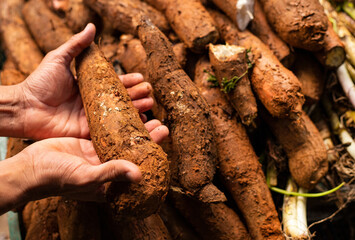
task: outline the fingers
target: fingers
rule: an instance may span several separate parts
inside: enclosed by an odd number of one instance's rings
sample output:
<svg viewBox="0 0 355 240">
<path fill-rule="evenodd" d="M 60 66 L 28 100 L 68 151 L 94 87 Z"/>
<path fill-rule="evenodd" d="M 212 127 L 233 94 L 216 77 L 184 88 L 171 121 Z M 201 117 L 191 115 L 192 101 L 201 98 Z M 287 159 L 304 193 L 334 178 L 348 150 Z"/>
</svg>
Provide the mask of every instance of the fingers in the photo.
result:
<svg viewBox="0 0 355 240">
<path fill-rule="evenodd" d="M 142 176 L 138 166 L 128 161 L 124 160 L 112 160 L 105 163 L 101 164 L 97 166 L 93 166 L 93 170 L 92 174 L 94 174 L 97 183 L 102 184 L 109 181 L 128 181 L 138 183 L 142 178 Z"/>
<path fill-rule="evenodd" d="M 132 101 L 134 107 L 138 109 L 140 113 L 145 112 L 149 110 L 153 107 L 154 102 L 153 98 L 149 97 L 145 97 L 147 98 L 144 98 Z"/>
<path fill-rule="evenodd" d="M 143 82 L 144 79 L 142 74 L 138 73 L 129 73 L 131 74 L 120 75 L 119 77 L 125 87 L 128 88 L 132 87 L 142 82 Z"/>
<path fill-rule="evenodd" d="M 169 129 L 158 120 L 156 119 L 155 119 L 145 123 L 145 126 L 149 133 L 153 141 L 159 144 L 160 143 L 169 135 Z"/>
<path fill-rule="evenodd" d="M 150 94 L 152 90 L 152 86 L 148 83 L 147 82 L 143 82 L 129 88 L 127 88 L 127 91 L 131 99 L 134 100 L 140 99 L 146 97 Z"/>
<path fill-rule="evenodd" d="M 157 127 L 150 132 L 150 137 L 151 135 L 152 140 L 158 144 L 160 144 L 169 134 L 169 129 L 164 125 L 162 125 Z"/>
<path fill-rule="evenodd" d="M 151 120 L 149 122 L 145 123 L 145 127 L 148 131 L 149 132 L 153 131 L 156 128 L 162 125 L 162 124 L 159 120 L 155 119 Z"/>
<path fill-rule="evenodd" d="M 61 57 L 65 60 L 65 64 L 69 66 L 70 62 L 77 56 L 86 48 L 89 46 L 94 39 L 96 30 L 95 25 L 91 23 L 89 23 L 83 31 L 73 36 L 65 43 L 55 50 L 52 54 L 56 55 L 56 57 Z"/>
</svg>

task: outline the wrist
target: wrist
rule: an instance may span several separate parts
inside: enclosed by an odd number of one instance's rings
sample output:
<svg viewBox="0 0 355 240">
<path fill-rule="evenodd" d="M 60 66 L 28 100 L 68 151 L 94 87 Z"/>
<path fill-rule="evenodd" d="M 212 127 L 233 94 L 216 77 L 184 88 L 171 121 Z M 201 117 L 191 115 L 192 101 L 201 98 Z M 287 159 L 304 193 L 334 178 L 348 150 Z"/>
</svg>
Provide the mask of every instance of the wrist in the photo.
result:
<svg viewBox="0 0 355 240">
<path fill-rule="evenodd" d="M 0 135 L 4 136 L 15 137 L 24 137 L 23 119 L 24 111 L 24 106 L 23 93 L 22 89 L 21 84 L 10 86 L 0 86 Z"/>
</svg>

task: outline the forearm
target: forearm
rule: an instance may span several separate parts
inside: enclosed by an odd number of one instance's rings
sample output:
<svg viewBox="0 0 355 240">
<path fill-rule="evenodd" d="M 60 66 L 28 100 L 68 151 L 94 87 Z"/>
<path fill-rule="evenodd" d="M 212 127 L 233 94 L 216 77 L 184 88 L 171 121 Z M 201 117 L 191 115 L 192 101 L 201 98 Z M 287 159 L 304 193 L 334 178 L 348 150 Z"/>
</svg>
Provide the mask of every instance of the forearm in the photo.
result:
<svg viewBox="0 0 355 240">
<path fill-rule="evenodd" d="M 30 189 L 29 186 L 26 175 L 26 168 L 28 168 L 26 163 L 20 154 L 13 157 L 0 162 L 0 215 L 31 200 L 31 199 L 28 193 Z"/>
<path fill-rule="evenodd" d="M 24 113 L 23 104 L 23 99 L 19 85 L 12 86 L 0 86 L 0 136 L 23 137 L 24 133 L 23 132 L 23 128 L 22 117 Z"/>
</svg>

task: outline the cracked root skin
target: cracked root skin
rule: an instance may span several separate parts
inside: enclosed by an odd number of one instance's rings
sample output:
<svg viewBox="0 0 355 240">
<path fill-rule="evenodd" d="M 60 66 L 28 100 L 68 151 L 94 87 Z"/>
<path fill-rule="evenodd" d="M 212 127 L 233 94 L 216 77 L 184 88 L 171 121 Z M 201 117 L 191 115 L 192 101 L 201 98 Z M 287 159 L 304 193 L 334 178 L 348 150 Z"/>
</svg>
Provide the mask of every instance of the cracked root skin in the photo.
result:
<svg viewBox="0 0 355 240">
<path fill-rule="evenodd" d="M 213 137 L 212 126 L 209 111 L 209 107 L 197 88 L 186 74 L 180 67 L 172 49 L 172 45 L 166 37 L 154 26 L 147 21 L 142 21 L 138 29 L 139 37 L 146 51 L 148 58 L 148 68 L 151 84 L 153 85 L 155 97 L 164 107 L 168 113 L 168 118 L 170 129 L 170 134 L 173 145 L 173 150 L 178 157 L 178 163 L 179 175 L 178 173 L 179 184 L 186 190 L 195 193 L 202 189 L 206 185 L 212 181 L 215 171 L 216 149 Z"/>
<path fill-rule="evenodd" d="M 261 166 L 250 142 L 247 134 L 242 124 L 237 121 L 234 111 L 219 89 L 209 88 L 208 74 L 203 70 L 212 71 L 211 65 L 207 58 L 201 58 L 197 64 L 195 74 L 195 82 L 211 107 L 211 117 L 213 122 L 219 158 L 219 174 L 222 181 L 230 193 L 244 217 L 252 239 L 271 239 L 269 240 L 283 239 L 281 229 L 281 225 L 269 190 Z"/>
<path fill-rule="evenodd" d="M 311 51 L 318 51 L 323 47 L 324 41 L 324 37 L 328 27 L 327 21 L 328 21 L 323 9 L 318 0 L 296 0 L 292 1 L 286 0 L 260 0 L 261 5 L 262 4 L 269 23 L 283 40 L 292 46 L 305 49 Z"/>
<path fill-rule="evenodd" d="M 222 38 L 229 44 L 239 45 L 251 50 L 254 56 L 254 65 L 251 77 L 251 81 L 253 89 L 264 106 L 273 116 L 283 118 L 297 118 L 301 111 L 304 101 L 304 97 L 301 93 L 301 85 L 298 79 L 290 70 L 286 69 L 274 55 L 270 49 L 256 37 L 248 31 L 240 32 L 234 24 L 225 16 L 215 11 L 211 10 L 208 12 L 213 16 Z"/>
<path fill-rule="evenodd" d="M 271 130 L 285 151 L 289 161 L 289 169 L 293 178 L 299 186 L 308 189 L 312 189 L 324 176 L 328 170 L 327 152 L 321 136 L 317 129 L 306 113 L 303 112 L 299 119 L 294 121 L 287 119 L 279 119 L 273 118 L 269 115 L 263 112 L 263 117 L 269 125 Z"/>
<path fill-rule="evenodd" d="M 166 156 L 161 147 L 152 141 L 148 132 L 141 121 L 137 110 L 132 103 L 125 88 L 114 71 L 112 65 L 108 63 L 96 45 L 92 44 L 89 48 L 84 51 L 77 59 L 77 71 L 79 87 L 88 121 L 91 137 L 96 151 L 101 161 L 104 162 L 115 159 L 124 159 L 133 162 L 139 166 L 143 176 L 142 181 L 138 184 L 132 184 L 113 182 L 106 185 L 106 194 L 111 207 L 113 208 L 118 218 L 131 216 L 143 218 L 157 211 L 160 204 L 164 199 L 168 189 L 169 178 L 168 163 Z"/>
</svg>

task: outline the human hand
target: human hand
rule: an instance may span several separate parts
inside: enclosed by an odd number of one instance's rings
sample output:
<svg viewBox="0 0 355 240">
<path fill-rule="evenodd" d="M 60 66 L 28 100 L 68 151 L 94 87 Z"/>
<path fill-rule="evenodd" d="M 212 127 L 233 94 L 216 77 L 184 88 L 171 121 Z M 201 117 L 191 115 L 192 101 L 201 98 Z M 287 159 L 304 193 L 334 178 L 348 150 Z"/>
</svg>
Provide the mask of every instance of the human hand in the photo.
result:
<svg viewBox="0 0 355 240">
<path fill-rule="evenodd" d="M 105 163 L 101 163 L 94 149 L 92 142 L 86 139 L 70 138 L 53 138 L 36 142 L 25 149 L 15 156 L 0 163 L 0 215 L 3 213 L 28 201 L 40 199 L 45 197 L 58 195 L 68 197 L 72 199 L 91 201 L 104 201 L 103 186 L 104 183 L 110 181 L 122 181 L 139 182 L 142 176 L 138 167 L 134 164 L 128 161 L 122 160 L 112 160 Z M 144 124 L 149 132 L 154 142 L 159 143 L 168 135 L 168 129 L 157 120 L 153 120 Z"/>
<path fill-rule="evenodd" d="M 41 139 L 57 137 L 70 137 L 89 138 L 89 130 L 79 91 L 70 68 L 70 64 L 74 58 L 93 41 L 95 33 L 95 28 L 93 24 L 89 24 L 81 33 L 75 35 L 67 42 L 55 50 L 47 54 L 40 65 L 24 82 L 20 84 L 23 94 L 23 99 L 25 111 L 22 115 L 23 137 L 35 139 Z M 127 74 L 119 77 L 127 89 L 135 107 L 142 113 L 150 109 L 153 105 L 153 100 L 149 95 L 152 88 L 150 84 L 143 81 L 143 76 L 140 74 Z"/>
</svg>

